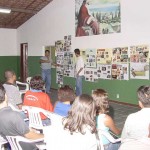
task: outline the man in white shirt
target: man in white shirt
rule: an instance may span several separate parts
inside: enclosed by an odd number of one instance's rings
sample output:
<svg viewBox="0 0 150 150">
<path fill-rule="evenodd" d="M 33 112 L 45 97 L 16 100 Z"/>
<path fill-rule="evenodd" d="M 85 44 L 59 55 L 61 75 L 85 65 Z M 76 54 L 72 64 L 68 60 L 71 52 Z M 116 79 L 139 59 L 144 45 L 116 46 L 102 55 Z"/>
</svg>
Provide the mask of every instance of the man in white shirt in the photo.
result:
<svg viewBox="0 0 150 150">
<path fill-rule="evenodd" d="M 141 86 L 137 91 L 139 103 L 139 105 L 141 108 L 141 110 L 135 113 L 130 114 L 127 118 L 125 122 L 125 124 L 122 133 L 121 137 L 122 141 L 120 142 L 122 142 L 121 146 L 119 150 L 148 150 L 150 149 L 150 145 L 145 143 L 144 141 L 146 141 L 143 139 L 147 139 L 149 135 L 150 116 L 150 87 L 149 85 L 147 86 Z M 150 139 L 149 142 L 150 144 Z"/>
<path fill-rule="evenodd" d="M 84 61 L 81 55 L 80 54 L 80 50 L 79 49 L 75 49 L 74 52 L 77 58 L 76 63 L 75 71 L 76 83 L 76 96 L 80 96 L 82 93 L 82 82 L 84 75 Z"/>
</svg>

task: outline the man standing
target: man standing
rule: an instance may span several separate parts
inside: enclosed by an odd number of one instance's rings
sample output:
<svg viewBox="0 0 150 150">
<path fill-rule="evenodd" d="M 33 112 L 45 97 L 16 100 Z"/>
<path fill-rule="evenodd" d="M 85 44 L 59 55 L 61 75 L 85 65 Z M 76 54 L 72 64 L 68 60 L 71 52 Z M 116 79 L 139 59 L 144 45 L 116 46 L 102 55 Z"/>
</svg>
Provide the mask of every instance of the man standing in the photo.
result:
<svg viewBox="0 0 150 150">
<path fill-rule="evenodd" d="M 6 92 L 3 86 L 1 84 L 0 86 L 0 133 L 5 139 L 7 135 L 8 136 L 22 136 L 30 140 L 43 139 L 45 135 L 36 133 L 33 131 L 31 131 L 24 121 L 20 113 L 16 111 L 13 111 L 8 105 Z M 36 150 L 38 149 L 34 143 L 30 143 L 20 142 L 20 144 L 23 150 Z"/>
<path fill-rule="evenodd" d="M 50 57 L 50 51 L 49 50 L 45 50 L 45 56 L 41 57 L 40 60 L 41 67 L 42 71 L 42 77 L 45 83 L 46 89 L 46 93 L 50 94 L 48 93 L 50 93 L 51 81 L 51 69 L 52 61 Z"/>
<path fill-rule="evenodd" d="M 76 83 L 76 95 L 79 96 L 82 94 L 82 80 L 84 76 L 84 61 L 82 57 L 81 55 L 80 57 L 80 50 L 79 49 L 75 49 L 74 52 L 77 58 L 76 63 L 75 71 Z"/>
</svg>

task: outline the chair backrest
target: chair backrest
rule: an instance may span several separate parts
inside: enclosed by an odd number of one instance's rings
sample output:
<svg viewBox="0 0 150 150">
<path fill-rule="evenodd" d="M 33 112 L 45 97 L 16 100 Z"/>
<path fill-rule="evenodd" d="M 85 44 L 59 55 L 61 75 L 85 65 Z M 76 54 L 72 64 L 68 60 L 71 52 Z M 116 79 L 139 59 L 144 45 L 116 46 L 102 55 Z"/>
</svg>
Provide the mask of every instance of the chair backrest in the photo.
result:
<svg viewBox="0 0 150 150">
<path fill-rule="evenodd" d="M 6 136 L 7 139 L 11 147 L 11 150 L 22 150 L 21 146 L 20 145 L 18 139 L 17 141 L 17 136 Z"/>
<path fill-rule="evenodd" d="M 28 112 L 29 120 L 29 127 L 31 127 L 37 129 L 43 129 L 43 126 L 41 118 L 40 113 L 42 113 L 46 116 L 48 117 L 48 111 L 45 110 L 41 108 L 29 106 L 23 106 L 22 109 L 23 111 L 27 111 Z"/>
<path fill-rule="evenodd" d="M 6 141 L 0 134 L 0 150 L 4 150 L 4 144 L 8 143 L 7 139 Z"/>
<path fill-rule="evenodd" d="M 32 77 L 27 77 L 26 80 L 26 81 L 30 86 L 30 81 Z"/>
<path fill-rule="evenodd" d="M 29 84 L 28 83 L 24 83 L 19 81 L 16 81 L 16 86 L 17 84 L 21 97 L 23 93 L 24 95 L 29 89 Z M 25 88 L 23 89 L 19 89 L 19 86 L 23 86 Z"/>
</svg>

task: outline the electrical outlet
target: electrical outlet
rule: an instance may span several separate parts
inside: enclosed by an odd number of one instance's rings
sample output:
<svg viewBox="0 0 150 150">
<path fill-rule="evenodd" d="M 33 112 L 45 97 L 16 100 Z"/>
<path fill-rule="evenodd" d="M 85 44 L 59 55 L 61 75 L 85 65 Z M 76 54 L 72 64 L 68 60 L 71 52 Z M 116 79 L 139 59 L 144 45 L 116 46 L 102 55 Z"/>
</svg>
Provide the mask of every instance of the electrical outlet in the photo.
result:
<svg viewBox="0 0 150 150">
<path fill-rule="evenodd" d="M 116 98 L 119 98 L 119 94 L 118 95 L 117 93 Z"/>
</svg>

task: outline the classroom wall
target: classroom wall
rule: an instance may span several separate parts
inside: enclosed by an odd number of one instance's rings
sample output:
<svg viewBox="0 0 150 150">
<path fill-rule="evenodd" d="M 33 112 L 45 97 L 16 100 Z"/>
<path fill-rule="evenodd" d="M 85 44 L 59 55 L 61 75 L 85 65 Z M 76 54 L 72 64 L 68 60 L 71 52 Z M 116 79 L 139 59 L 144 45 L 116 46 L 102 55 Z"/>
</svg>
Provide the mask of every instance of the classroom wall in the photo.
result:
<svg viewBox="0 0 150 150">
<path fill-rule="evenodd" d="M 58 1 L 53 1 L 47 6 L 28 21 L 17 29 L 17 37 L 18 41 L 17 46 L 17 50 L 19 50 L 20 43 L 28 42 L 29 57 L 32 59 L 30 61 L 38 59 L 43 53 L 42 50 L 43 46 L 54 45 L 55 41 L 63 39 L 65 35 L 72 35 L 72 51 L 77 47 L 82 49 L 89 48 L 113 48 L 117 47 L 144 44 L 148 44 L 149 46 L 150 40 L 150 15 L 149 11 L 150 1 L 148 0 L 136 1 L 138 0 L 121 0 L 121 33 L 100 35 L 83 37 L 74 37 L 75 33 L 75 1 L 69 0 L 56 0 Z M 136 89 L 141 85 L 145 84 L 149 84 L 149 80 L 131 80 L 127 81 L 107 80 L 99 80 L 99 83 L 84 82 L 83 87 L 83 93 L 91 93 L 91 90 L 98 88 L 103 88 L 109 92 L 110 99 L 129 103 L 133 104 L 137 104 Z M 70 78 L 64 77 L 64 84 L 70 84 L 73 86 L 76 84 L 74 78 Z M 35 74 L 32 68 L 37 68 L 40 74 L 39 66 L 35 63 L 30 64 L 29 61 L 29 67 L 31 74 Z M 53 83 L 52 87 L 57 87 L 56 83 Z M 52 76 L 55 76 L 55 69 L 52 74 Z M 119 98 L 116 97 L 117 94 L 119 94 Z"/>
<path fill-rule="evenodd" d="M 17 54 L 17 30 L 15 29 L 6 29 L 0 28 L 0 56 L 16 56 Z"/>
<path fill-rule="evenodd" d="M 0 28 L 0 81 L 4 81 L 4 71 L 7 69 L 13 69 L 16 73 L 18 77 L 19 56 L 18 58 L 17 56 L 18 52 L 17 51 L 17 30 L 15 29 L 8 29 Z"/>
</svg>

